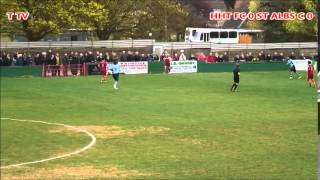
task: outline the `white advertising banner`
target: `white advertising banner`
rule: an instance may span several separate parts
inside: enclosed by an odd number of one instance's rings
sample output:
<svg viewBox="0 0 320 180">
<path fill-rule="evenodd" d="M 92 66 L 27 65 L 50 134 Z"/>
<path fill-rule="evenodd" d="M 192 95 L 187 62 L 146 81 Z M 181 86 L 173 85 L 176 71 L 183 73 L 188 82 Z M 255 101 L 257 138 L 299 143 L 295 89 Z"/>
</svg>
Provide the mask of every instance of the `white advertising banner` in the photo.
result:
<svg viewBox="0 0 320 180">
<path fill-rule="evenodd" d="M 308 59 L 305 59 L 301 60 L 292 60 L 292 61 L 294 64 L 297 71 L 307 71 L 308 67 L 308 61 L 311 61 Z"/>
<path fill-rule="evenodd" d="M 170 64 L 170 73 L 196 73 L 197 71 L 197 61 L 171 61 Z"/>
<path fill-rule="evenodd" d="M 148 62 L 144 61 L 139 61 L 135 62 L 119 62 L 121 73 L 130 74 L 147 74 L 148 72 Z M 107 65 L 110 67 L 114 64 L 111 63 Z"/>
</svg>

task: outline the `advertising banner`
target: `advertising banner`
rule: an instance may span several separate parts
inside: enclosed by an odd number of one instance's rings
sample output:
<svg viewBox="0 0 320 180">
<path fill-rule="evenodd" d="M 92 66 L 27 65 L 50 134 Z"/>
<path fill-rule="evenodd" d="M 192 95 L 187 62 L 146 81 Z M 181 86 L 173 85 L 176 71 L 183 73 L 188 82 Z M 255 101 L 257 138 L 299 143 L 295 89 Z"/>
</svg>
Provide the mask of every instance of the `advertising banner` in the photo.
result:
<svg viewBox="0 0 320 180">
<path fill-rule="evenodd" d="M 305 59 L 301 60 L 292 60 L 292 61 L 294 64 L 297 71 L 307 71 L 308 67 L 308 61 L 311 61 L 313 65 L 315 70 L 317 69 L 317 65 L 316 61 L 315 61 L 308 59 Z"/>
<path fill-rule="evenodd" d="M 170 64 L 170 71 L 171 75 L 173 73 L 196 73 L 197 71 L 197 61 L 171 61 Z"/>
<path fill-rule="evenodd" d="M 139 61 L 135 62 L 119 62 L 120 67 L 121 71 L 121 73 L 130 74 L 147 74 L 148 72 L 148 62 L 144 61 Z M 113 63 L 108 63 L 108 66 L 109 68 L 112 67 Z"/>
</svg>

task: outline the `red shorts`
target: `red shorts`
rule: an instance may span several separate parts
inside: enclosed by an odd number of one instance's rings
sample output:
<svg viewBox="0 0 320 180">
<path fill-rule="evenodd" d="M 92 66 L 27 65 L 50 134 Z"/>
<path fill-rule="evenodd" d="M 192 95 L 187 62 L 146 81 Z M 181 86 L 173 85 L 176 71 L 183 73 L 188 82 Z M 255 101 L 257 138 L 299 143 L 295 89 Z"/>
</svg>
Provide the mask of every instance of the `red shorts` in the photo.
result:
<svg viewBox="0 0 320 180">
<path fill-rule="evenodd" d="M 313 80 L 313 74 L 308 74 L 308 80 Z"/>
<path fill-rule="evenodd" d="M 106 76 L 106 71 L 100 71 L 100 72 L 102 76 Z"/>
</svg>

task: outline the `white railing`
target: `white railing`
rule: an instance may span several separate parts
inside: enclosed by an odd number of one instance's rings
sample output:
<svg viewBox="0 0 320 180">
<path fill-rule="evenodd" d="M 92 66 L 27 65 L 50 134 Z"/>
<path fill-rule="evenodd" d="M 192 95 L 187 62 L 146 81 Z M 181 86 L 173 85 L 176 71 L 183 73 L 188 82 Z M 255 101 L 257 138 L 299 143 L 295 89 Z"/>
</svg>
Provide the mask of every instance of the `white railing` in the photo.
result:
<svg viewBox="0 0 320 180">
<path fill-rule="evenodd" d="M 99 48 L 103 47 L 108 48 L 129 48 L 160 47 L 163 49 L 170 49 L 174 50 L 181 49 L 203 49 L 226 50 L 233 50 L 254 49 L 258 50 L 267 49 L 314 49 L 318 48 L 317 42 L 310 42 L 288 43 L 263 43 L 241 44 L 218 44 L 206 42 L 207 43 L 189 42 L 155 42 L 155 40 L 147 39 L 149 40 L 119 40 L 97 41 L 72 41 L 50 42 L 0 42 L 0 49 L 25 48 L 87 48 Z"/>
<path fill-rule="evenodd" d="M 310 42 L 290 43 L 262 43 L 242 44 L 225 44 L 205 43 L 201 43 L 181 42 L 173 42 L 169 43 L 163 43 L 161 44 L 164 50 L 165 49 L 204 49 L 225 50 L 234 50 L 253 49 L 257 49 L 255 50 L 264 49 L 314 49 L 318 48 L 318 46 L 317 42 Z"/>
<path fill-rule="evenodd" d="M 1 42 L 0 44 L 0 48 L 6 49 L 11 48 L 69 48 L 92 47 L 97 48 L 101 47 L 112 48 L 136 48 L 149 47 L 153 46 L 153 45 L 155 41 L 153 40 L 109 40 L 107 41 L 72 41 L 50 42 Z"/>
</svg>

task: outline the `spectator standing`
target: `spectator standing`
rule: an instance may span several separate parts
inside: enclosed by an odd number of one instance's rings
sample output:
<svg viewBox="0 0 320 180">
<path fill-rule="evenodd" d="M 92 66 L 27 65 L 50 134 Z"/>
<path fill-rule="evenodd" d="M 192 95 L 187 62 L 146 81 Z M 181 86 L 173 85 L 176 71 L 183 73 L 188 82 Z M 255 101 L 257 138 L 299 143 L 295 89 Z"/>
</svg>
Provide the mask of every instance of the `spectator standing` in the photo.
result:
<svg viewBox="0 0 320 180">
<path fill-rule="evenodd" d="M 63 76 L 68 76 L 68 72 L 69 62 L 69 58 L 67 53 L 65 53 L 63 59 L 62 58 L 63 72 Z"/>
<path fill-rule="evenodd" d="M 2 52 L 0 59 L 0 66 L 4 66 L 4 60 L 6 56 L 6 53 L 4 52 Z"/>
<path fill-rule="evenodd" d="M 89 62 L 88 59 L 88 52 L 85 52 L 84 55 L 84 63 L 88 63 Z"/>
<path fill-rule="evenodd" d="M 56 53 L 55 56 L 55 65 L 60 65 L 61 63 L 60 57 L 59 53 Z"/>
<path fill-rule="evenodd" d="M 166 51 L 164 51 L 160 56 L 160 61 L 163 61 L 163 59 L 166 55 L 167 54 L 169 53 Z"/>
<path fill-rule="evenodd" d="M 266 60 L 266 57 L 263 51 L 261 51 L 258 56 L 258 60 L 262 61 Z"/>
<path fill-rule="evenodd" d="M 179 51 L 181 52 L 179 57 L 179 61 L 187 60 L 186 59 L 186 57 L 184 53 L 184 50 Z"/>
<path fill-rule="evenodd" d="M 72 75 L 75 76 L 78 74 L 78 65 L 79 63 L 78 52 L 75 52 L 73 56 L 71 58 L 70 67 Z M 100 54 L 101 56 L 102 58 L 102 53 Z M 100 57 L 99 58 L 100 60 Z"/>
<path fill-rule="evenodd" d="M 246 55 L 245 57 L 244 53 L 241 53 L 240 57 L 240 61 L 246 61 Z"/>
<path fill-rule="evenodd" d="M 229 60 L 229 56 L 228 58 L 227 52 L 224 52 L 223 57 L 222 58 L 224 62 L 228 62 Z"/>
<path fill-rule="evenodd" d="M 237 53 L 237 55 L 235 55 L 234 60 L 235 62 L 239 62 L 240 61 L 240 57 Z"/>
<path fill-rule="evenodd" d="M 190 59 L 191 60 L 197 60 L 197 59 L 194 54 L 191 54 Z"/>
<path fill-rule="evenodd" d="M 279 57 L 280 62 L 281 61 L 285 61 L 285 58 L 283 52 L 280 52 Z"/>
<path fill-rule="evenodd" d="M 219 53 L 218 55 L 217 51 L 213 57 L 213 63 L 214 63 L 218 62 L 219 58 Z"/>
<path fill-rule="evenodd" d="M 92 52 L 93 51 L 89 51 L 88 53 L 87 62 L 94 62 L 95 58 L 94 60 L 94 56 Z"/>
<path fill-rule="evenodd" d="M 16 63 L 17 66 L 23 66 L 24 61 L 23 58 L 22 54 L 17 54 L 17 58 Z"/>
<path fill-rule="evenodd" d="M 271 54 L 269 54 L 267 55 L 265 60 L 269 62 L 270 61 L 272 60 Z"/>
<path fill-rule="evenodd" d="M 154 61 L 153 56 L 152 54 L 147 54 L 147 61 L 149 62 L 153 62 Z"/>
<path fill-rule="evenodd" d="M 202 52 L 198 53 L 197 52 L 196 59 L 199 61 L 206 62 L 207 60 L 207 56 Z"/>
<path fill-rule="evenodd" d="M 134 61 L 141 61 L 141 59 L 140 55 L 138 51 L 136 51 L 134 57 Z"/>
<path fill-rule="evenodd" d="M 218 62 L 223 62 L 223 55 L 218 55 Z"/>
<path fill-rule="evenodd" d="M 80 64 L 84 64 L 85 62 L 85 58 L 83 53 L 80 53 L 79 56 L 79 62 Z"/>
<path fill-rule="evenodd" d="M 34 65 L 34 62 L 32 57 L 31 54 L 28 54 L 27 58 L 26 59 L 26 65 L 31 66 L 29 65 Z"/>
<path fill-rule="evenodd" d="M 274 54 L 272 58 L 273 61 L 279 61 L 279 57 L 277 52 L 274 52 Z"/>
<path fill-rule="evenodd" d="M 289 59 L 294 60 L 296 59 L 295 53 L 293 52 L 291 52 L 291 56 L 290 54 Z"/>
<path fill-rule="evenodd" d="M 178 53 L 175 53 L 172 59 L 174 61 L 179 61 L 179 58 Z"/>
<path fill-rule="evenodd" d="M 1 57 L 2 59 L 2 66 L 10 66 L 12 63 L 11 58 L 9 53 L 7 53 L 3 52 Z"/>
<path fill-rule="evenodd" d="M 210 52 L 207 56 L 207 61 L 206 59 L 207 63 L 214 63 L 215 61 L 214 60 L 214 56 L 212 52 Z"/>
<path fill-rule="evenodd" d="M 95 60 L 96 62 L 100 62 L 100 61 L 102 57 L 100 57 L 100 53 L 101 54 L 98 50 L 96 53 Z"/>
<path fill-rule="evenodd" d="M 148 60 L 147 56 L 144 55 L 146 54 L 141 54 L 141 61 L 148 61 Z"/>
<path fill-rule="evenodd" d="M 259 60 L 263 61 L 266 60 L 266 54 L 262 51 L 260 51 L 261 57 L 260 55 Z M 260 58 L 261 58 L 261 59 L 260 60 Z"/>
<path fill-rule="evenodd" d="M 53 54 L 51 49 L 49 49 L 47 53 L 47 56 L 51 57 L 52 53 Z"/>
<path fill-rule="evenodd" d="M 120 61 L 124 62 L 128 60 L 127 59 L 126 51 L 122 51 L 122 54 L 120 56 Z"/>
<path fill-rule="evenodd" d="M 105 59 L 105 61 L 109 61 L 110 60 L 110 56 L 108 52 L 105 52 L 104 57 L 103 55 L 103 59 Z"/>
<path fill-rule="evenodd" d="M 131 51 L 128 51 L 127 60 L 127 61 L 132 62 L 130 61 L 134 61 L 134 57 Z"/>
<path fill-rule="evenodd" d="M 304 53 L 301 53 L 300 57 L 298 58 L 303 60 L 307 58 L 305 57 Z"/>
<path fill-rule="evenodd" d="M 160 59 L 158 55 L 156 54 L 151 55 L 153 56 L 153 61 L 160 61 Z"/>
<path fill-rule="evenodd" d="M 247 54 L 246 61 L 248 62 L 252 62 L 253 61 L 253 57 L 252 52 L 250 52 Z"/>
</svg>

